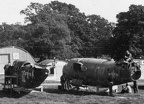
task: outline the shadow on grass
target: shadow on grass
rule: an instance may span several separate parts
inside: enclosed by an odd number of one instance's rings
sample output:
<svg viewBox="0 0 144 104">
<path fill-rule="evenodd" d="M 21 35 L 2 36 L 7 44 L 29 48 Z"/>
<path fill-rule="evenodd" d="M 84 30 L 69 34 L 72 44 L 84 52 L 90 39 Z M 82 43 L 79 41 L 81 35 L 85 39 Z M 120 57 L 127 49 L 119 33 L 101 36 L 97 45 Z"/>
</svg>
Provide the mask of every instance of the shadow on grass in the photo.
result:
<svg viewBox="0 0 144 104">
<path fill-rule="evenodd" d="M 97 95 L 104 96 L 108 96 L 108 93 L 103 91 L 98 92 L 90 91 L 86 91 L 72 90 L 67 90 L 69 91 L 65 90 L 53 89 L 44 89 L 45 92 L 50 93 L 62 94 L 66 94 L 79 95 L 85 96 L 88 95 Z"/>
<path fill-rule="evenodd" d="M 58 87 L 54 86 L 50 86 L 52 87 L 48 86 L 50 87 L 46 88 L 48 87 L 44 88 L 45 93 L 46 92 L 49 93 L 64 94 L 80 95 L 84 96 L 89 95 L 93 95 L 104 96 L 108 96 L 108 92 L 106 92 L 107 88 L 100 88 L 102 89 L 98 92 L 96 92 L 96 88 L 94 87 L 89 87 L 90 89 L 82 91 L 78 90 L 71 90 L 67 91 L 59 90 Z M 120 93 L 121 89 L 120 89 L 119 88 L 118 93 L 114 93 L 114 95 L 119 96 L 120 96 L 123 95 L 121 96 L 125 95 Z M 142 85 L 140 85 L 139 88 L 139 90 L 144 90 L 144 86 Z M 119 87 L 121 88 L 121 86 Z"/>
<path fill-rule="evenodd" d="M 12 98 L 19 98 L 30 93 L 30 91 L 28 92 L 21 92 L 19 93 L 15 91 L 6 90 L 8 91 L 0 90 L 0 98 L 5 98 L 3 97 Z"/>
</svg>

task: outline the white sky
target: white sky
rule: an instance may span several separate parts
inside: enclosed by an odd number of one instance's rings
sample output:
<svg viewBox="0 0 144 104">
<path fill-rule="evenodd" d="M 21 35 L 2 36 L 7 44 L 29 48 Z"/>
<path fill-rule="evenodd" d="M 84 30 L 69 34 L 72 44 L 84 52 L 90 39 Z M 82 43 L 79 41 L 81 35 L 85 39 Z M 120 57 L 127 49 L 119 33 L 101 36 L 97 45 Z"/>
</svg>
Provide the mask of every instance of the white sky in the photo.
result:
<svg viewBox="0 0 144 104">
<path fill-rule="evenodd" d="M 116 14 L 119 14 L 119 12 L 124 12 L 129 10 L 129 6 L 132 4 L 139 5 L 143 5 L 144 7 L 144 0 L 58 0 L 56 1 L 63 2 L 64 2 L 68 4 L 72 4 L 76 6 L 80 11 L 85 13 L 86 15 L 91 14 L 89 15 L 93 14 L 100 15 L 100 16 L 105 18 L 106 19 L 110 22 L 116 22 Z M 24 19 L 25 15 L 20 15 L 20 11 L 24 9 L 29 5 L 30 5 L 30 2 L 34 2 L 44 4 L 50 3 L 50 2 L 54 0 L 2 0 L 2 2 L 0 4 L 0 24 L 2 24 L 2 22 L 6 22 L 8 24 L 13 24 L 17 22 L 21 22 L 21 24 L 24 24 Z"/>
</svg>

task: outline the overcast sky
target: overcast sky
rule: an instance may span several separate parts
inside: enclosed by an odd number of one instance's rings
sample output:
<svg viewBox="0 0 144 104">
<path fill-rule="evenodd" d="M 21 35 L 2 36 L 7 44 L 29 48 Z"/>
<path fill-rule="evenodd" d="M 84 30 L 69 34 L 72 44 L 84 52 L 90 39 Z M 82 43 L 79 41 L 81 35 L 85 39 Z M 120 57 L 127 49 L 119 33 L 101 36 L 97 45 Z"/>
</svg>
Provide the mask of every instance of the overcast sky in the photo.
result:
<svg viewBox="0 0 144 104">
<path fill-rule="evenodd" d="M 89 15 L 93 14 L 100 15 L 100 16 L 105 18 L 106 19 L 110 22 L 116 22 L 116 14 L 119 14 L 119 12 L 124 12 L 129 10 L 129 6 L 132 4 L 139 5 L 143 5 L 144 7 L 144 0 L 58 0 L 56 1 L 63 2 L 64 2 L 68 4 L 72 4 L 76 6 L 79 10 L 80 8 L 80 12 L 84 12 L 86 15 L 91 14 Z M 0 24 L 2 24 L 2 22 L 6 22 L 8 24 L 13 24 L 17 22 L 21 22 L 21 24 L 24 24 L 24 15 L 20 15 L 20 11 L 26 8 L 30 3 L 30 2 L 34 2 L 44 4 L 50 3 L 50 2 L 54 0 L 2 0 L 2 2 L 0 4 Z"/>
</svg>

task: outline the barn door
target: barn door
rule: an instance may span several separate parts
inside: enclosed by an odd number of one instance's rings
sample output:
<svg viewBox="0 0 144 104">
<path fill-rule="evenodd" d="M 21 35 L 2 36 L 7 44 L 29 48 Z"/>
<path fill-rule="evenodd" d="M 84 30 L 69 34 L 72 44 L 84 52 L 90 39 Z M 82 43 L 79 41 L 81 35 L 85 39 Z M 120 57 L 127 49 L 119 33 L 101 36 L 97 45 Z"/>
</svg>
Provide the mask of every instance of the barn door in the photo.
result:
<svg viewBox="0 0 144 104">
<path fill-rule="evenodd" d="M 10 63 L 10 54 L 0 54 L 0 74 L 4 74 L 4 69 L 5 63 L 6 65 L 9 61 Z"/>
</svg>

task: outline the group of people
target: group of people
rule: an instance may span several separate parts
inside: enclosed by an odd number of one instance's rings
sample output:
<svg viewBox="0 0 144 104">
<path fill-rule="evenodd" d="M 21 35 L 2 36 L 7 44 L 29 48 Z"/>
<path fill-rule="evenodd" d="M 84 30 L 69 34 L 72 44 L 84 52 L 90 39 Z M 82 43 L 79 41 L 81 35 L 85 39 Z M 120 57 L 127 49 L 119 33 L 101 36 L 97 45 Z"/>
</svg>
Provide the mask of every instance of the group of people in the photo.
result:
<svg viewBox="0 0 144 104">
<path fill-rule="evenodd" d="M 10 63 L 9 63 L 5 65 L 4 68 L 5 78 L 5 82 L 4 87 L 5 89 L 5 84 L 9 84 L 10 82 L 10 78 L 6 77 L 9 76 L 11 73 L 11 69 L 12 67 Z"/>
<path fill-rule="evenodd" d="M 122 86 L 121 94 L 122 93 L 132 93 L 132 89 L 130 85 L 129 85 L 127 82 L 125 86 Z M 133 87 L 134 93 L 138 93 L 138 87 L 136 83 L 138 82 L 136 81 L 134 81 L 134 86 Z"/>
<path fill-rule="evenodd" d="M 14 69 L 12 65 L 10 64 L 12 63 L 8 63 L 4 66 L 4 70 L 5 80 L 5 84 L 9 83 L 10 79 L 9 76 L 12 76 L 14 73 Z"/>
<path fill-rule="evenodd" d="M 126 86 L 122 86 L 121 94 L 122 93 L 132 93 L 132 90 L 128 83 L 126 83 Z"/>
<path fill-rule="evenodd" d="M 122 90 L 121 93 L 132 93 L 132 89 L 128 83 L 127 82 L 125 86 L 122 86 Z M 132 54 L 127 50 L 124 57 L 124 62 L 127 63 L 131 62 L 132 60 Z M 133 87 L 134 93 L 137 93 L 138 91 L 137 81 L 133 81 Z"/>
</svg>

